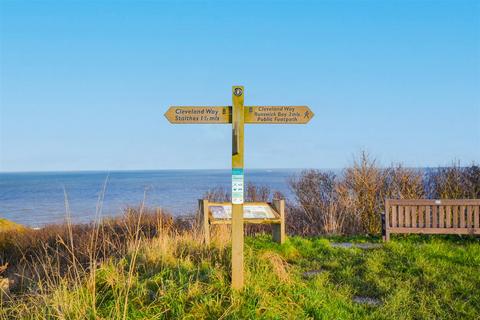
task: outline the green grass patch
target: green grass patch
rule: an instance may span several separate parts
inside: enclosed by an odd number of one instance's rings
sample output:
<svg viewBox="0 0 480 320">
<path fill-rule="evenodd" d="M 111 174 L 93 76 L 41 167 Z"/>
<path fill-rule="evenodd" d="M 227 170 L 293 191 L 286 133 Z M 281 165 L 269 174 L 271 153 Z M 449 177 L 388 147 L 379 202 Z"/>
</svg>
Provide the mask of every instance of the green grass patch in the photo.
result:
<svg viewBox="0 0 480 320">
<path fill-rule="evenodd" d="M 78 284 L 60 283 L 53 291 L 36 298 L 20 299 L 4 306 L 4 315 L 28 318 L 100 318 L 155 319 L 406 319 L 478 319 L 480 314 L 480 243 L 477 238 L 409 236 L 399 237 L 379 248 L 369 249 L 332 247 L 331 242 L 379 242 L 380 238 L 357 237 L 289 238 L 283 246 L 276 244 L 267 235 L 247 238 L 245 247 L 246 287 L 242 293 L 232 293 L 229 286 L 230 252 L 228 247 L 213 246 L 207 249 L 194 240 L 186 238 L 147 242 L 141 246 L 134 260 L 132 254 L 120 260 L 103 263 L 96 272 L 94 278 L 91 274 Z M 356 297 L 368 298 L 376 303 L 366 304 L 355 302 Z M 135 259 L 134 272 L 129 277 L 129 271 Z"/>
</svg>

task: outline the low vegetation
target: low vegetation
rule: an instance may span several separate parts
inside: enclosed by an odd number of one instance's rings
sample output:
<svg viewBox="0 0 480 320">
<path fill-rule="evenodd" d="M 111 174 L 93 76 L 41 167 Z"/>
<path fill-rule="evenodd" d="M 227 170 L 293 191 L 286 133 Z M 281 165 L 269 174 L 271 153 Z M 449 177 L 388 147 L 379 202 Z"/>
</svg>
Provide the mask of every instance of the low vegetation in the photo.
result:
<svg viewBox="0 0 480 320">
<path fill-rule="evenodd" d="M 69 223 L 49 225 L 37 230 L 22 227 L 21 232 L 16 227 L 0 233 L 0 266 L 4 266 L 3 276 L 6 276 L 13 281 L 12 290 L 21 292 L 35 286 L 35 282 L 56 273 L 62 276 L 71 271 L 72 265 L 80 269 L 77 273 L 93 269 L 101 261 L 122 258 L 127 252 L 131 241 L 136 238 L 149 239 L 159 234 L 163 230 L 174 229 L 178 231 L 192 229 L 191 221 L 178 218 L 174 219 L 168 214 L 164 213 L 160 210 L 152 210 L 145 208 L 128 208 L 121 217 L 109 218 L 87 224 L 73 224 Z"/>
<path fill-rule="evenodd" d="M 310 170 L 304 172 L 288 181 L 296 199 L 287 202 L 287 230 L 290 237 L 284 245 L 273 244 L 269 235 L 269 226 L 248 225 L 245 252 L 246 286 L 244 292 L 231 292 L 230 285 L 231 256 L 228 226 L 214 227 L 213 245 L 204 246 L 194 218 L 173 218 L 159 209 L 149 209 L 142 206 L 126 210 L 122 216 L 84 224 L 51 225 L 35 231 L 0 219 L 0 319 L 173 319 L 350 319 L 355 318 L 378 319 L 477 319 L 480 314 L 480 244 L 479 238 L 452 236 L 397 236 L 389 243 L 381 244 L 379 218 L 385 198 L 480 198 L 480 170 L 478 166 L 462 167 L 456 164 L 435 170 L 422 171 L 396 166 L 381 168 L 364 153 L 352 165 L 340 174 Z M 265 187 L 249 185 L 246 190 L 246 201 L 266 201 L 284 196 Z M 204 196 L 213 201 L 229 201 L 229 192 L 222 189 L 213 189 Z M 341 245 L 343 241 L 375 243 L 373 247 Z"/>
<path fill-rule="evenodd" d="M 254 318 L 273 319 L 344 319 L 359 318 L 382 319 L 475 319 L 480 313 L 480 245 L 476 239 L 449 237 L 422 238 L 415 236 L 397 239 L 378 248 L 369 249 L 336 247 L 331 244 L 341 241 L 376 242 L 377 238 L 356 237 L 347 239 L 339 237 L 315 238 L 292 237 L 283 245 L 274 244 L 266 234 L 246 238 L 246 288 L 244 292 L 232 293 L 229 286 L 230 254 L 228 243 L 217 237 L 211 247 L 204 247 L 192 231 L 180 234 L 167 232 L 150 239 L 139 237 L 131 239 L 125 255 L 116 259 L 106 259 L 90 270 L 85 270 L 72 261 L 66 274 L 61 277 L 56 265 L 42 266 L 50 269 L 49 276 L 35 283 L 28 291 L 11 301 L 4 299 L 0 314 L 5 318 L 44 319 L 154 319 L 250 319 Z"/>
<path fill-rule="evenodd" d="M 425 170 L 406 168 L 401 165 L 393 165 L 389 167 L 383 167 L 377 164 L 376 160 L 364 152 L 354 161 L 352 165 L 339 174 L 317 170 L 307 170 L 292 178 L 289 183 L 295 197 L 294 201 L 289 203 L 288 207 L 287 224 L 290 234 L 305 235 L 334 234 L 366 234 L 375 235 L 380 233 L 381 229 L 380 215 L 384 210 L 385 199 L 480 199 L 480 167 L 475 164 L 463 168 L 455 162 L 449 167 Z"/>
</svg>

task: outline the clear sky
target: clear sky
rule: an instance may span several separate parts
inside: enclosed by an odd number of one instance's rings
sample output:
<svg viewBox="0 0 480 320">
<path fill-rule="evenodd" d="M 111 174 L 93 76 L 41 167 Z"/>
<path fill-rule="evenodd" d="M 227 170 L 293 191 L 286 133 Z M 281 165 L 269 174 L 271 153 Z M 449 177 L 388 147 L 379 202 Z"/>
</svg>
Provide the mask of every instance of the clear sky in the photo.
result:
<svg viewBox="0 0 480 320">
<path fill-rule="evenodd" d="M 383 164 L 401 162 L 408 166 L 434 166 L 450 164 L 454 159 L 466 164 L 480 161 L 480 1 L 257 1 L 253 2 L 235 1 L 16 1 L 0 0 L 1 101 L 0 171 L 159 169 L 186 168 L 230 168 L 231 130 L 229 125 L 170 125 L 163 116 L 169 105 L 230 105 L 232 85 L 245 85 L 245 105 L 308 105 L 317 115 L 308 125 L 250 125 L 246 127 L 245 165 L 249 168 L 339 168 L 349 164 L 360 150 L 366 149 Z"/>
</svg>

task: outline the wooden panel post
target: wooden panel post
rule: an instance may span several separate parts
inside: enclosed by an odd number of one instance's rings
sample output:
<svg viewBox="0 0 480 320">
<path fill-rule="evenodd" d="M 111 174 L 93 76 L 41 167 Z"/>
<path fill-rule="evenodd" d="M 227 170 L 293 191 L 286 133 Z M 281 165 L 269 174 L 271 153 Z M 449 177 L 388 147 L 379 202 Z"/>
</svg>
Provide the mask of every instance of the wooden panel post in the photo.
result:
<svg viewBox="0 0 480 320">
<path fill-rule="evenodd" d="M 232 289 L 239 290 L 243 288 L 244 284 L 244 229 L 243 212 L 244 192 L 243 187 L 244 149 L 244 90 L 243 86 L 234 86 L 232 89 L 232 176 L 232 226 L 231 230 L 232 234 L 232 284 Z"/>
<path fill-rule="evenodd" d="M 210 245 L 210 227 L 208 205 L 208 200 L 204 199 L 199 199 L 200 222 L 201 226 L 201 230 L 203 238 L 205 245 Z"/>
<path fill-rule="evenodd" d="M 272 234 L 273 240 L 280 244 L 284 243 L 286 238 L 285 231 L 285 200 L 281 199 L 273 199 L 272 205 L 280 217 L 280 223 L 278 224 L 274 224 L 272 227 Z"/>
</svg>

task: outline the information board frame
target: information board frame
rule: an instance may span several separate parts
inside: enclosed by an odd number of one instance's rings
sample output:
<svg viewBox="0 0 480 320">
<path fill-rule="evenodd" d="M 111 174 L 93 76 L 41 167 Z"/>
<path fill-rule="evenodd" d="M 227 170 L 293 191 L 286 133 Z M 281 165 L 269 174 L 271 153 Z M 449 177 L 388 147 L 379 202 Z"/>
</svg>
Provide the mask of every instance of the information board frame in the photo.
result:
<svg viewBox="0 0 480 320">
<path fill-rule="evenodd" d="M 285 242 L 286 237 L 285 232 L 285 200 L 281 199 L 274 199 L 271 203 L 267 202 L 246 202 L 242 205 L 245 209 L 253 206 L 264 207 L 274 216 L 273 218 L 253 217 L 245 217 L 245 212 L 243 220 L 245 224 L 272 224 L 272 236 L 274 241 L 281 244 Z M 211 241 L 211 227 L 218 225 L 228 225 L 232 224 L 231 216 L 226 218 L 216 218 L 212 212 L 212 208 L 225 207 L 232 207 L 232 202 L 211 202 L 206 199 L 199 199 L 199 214 L 198 221 L 200 222 L 205 244 L 209 245 Z"/>
</svg>

